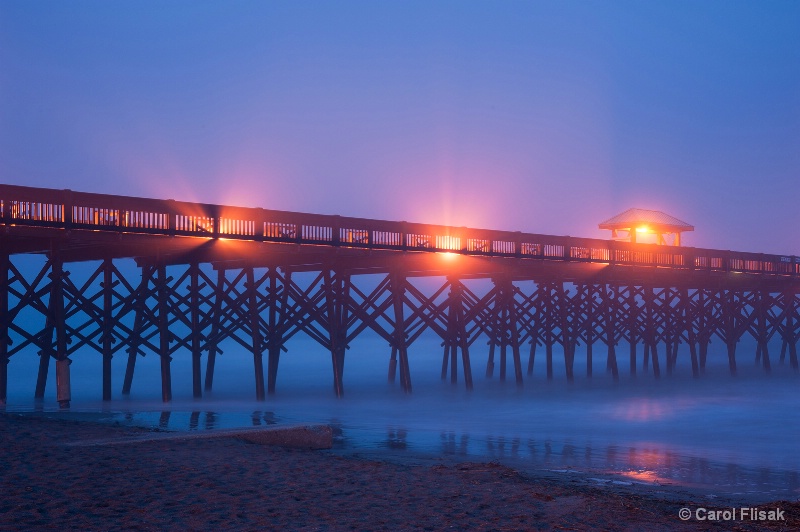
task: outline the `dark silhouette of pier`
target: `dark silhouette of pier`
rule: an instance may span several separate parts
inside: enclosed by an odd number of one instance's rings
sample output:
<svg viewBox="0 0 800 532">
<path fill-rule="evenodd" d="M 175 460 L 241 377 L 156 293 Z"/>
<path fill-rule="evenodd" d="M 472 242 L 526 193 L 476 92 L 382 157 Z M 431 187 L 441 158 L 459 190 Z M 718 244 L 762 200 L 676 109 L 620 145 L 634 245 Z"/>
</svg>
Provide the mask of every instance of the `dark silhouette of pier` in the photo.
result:
<svg viewBox="0 0 800 532">
<path fill-rule="evenodd" d="M 290 338 L 304 333 L 330 352 L 334 392 L 342 396 L 346 348 L 360 333 L 371 329 L 387 342 L 388 377 L 410 393 L 412 386 L 409 350 L 424 331 L 432 331 L 443 340 L 442 378 L 457 382 L 460 374 L 467 388 L 472 388 L 477 339 L 488 341 L 488 358 L 482 359 L 480 371 L 522 384 L 525 374 L 531 375 L 538 347 L 545 352 L 547 378 L 553 378 L 554 346 L 562 350 L 567 380 L 574 380 L 576 349 L 586 349 L 586 373 L 591 376 L 595 350 L 602 350 L 608 372 L 619 379 L 621 350 L 627 347 L 628 372 L 672 373 L 680 352 L 688 352 L 694 376 L 703 374 L 711 341 L 724 342 L 731 374 L 737 371 L 736 345 L 746 335 L 756 340 L 756 360 L 768 372 L 772 367 L 769 340 L 781 339 L 780 361 L 798 371 L 796 346 L 800 325 L 799 305 L 800 263 L 797 257 L 429 225 L 96 194 L 0 184 L 0 402 L 7 400 L 8 358 L 26 350 L 37 350 L 40 362 L 35 398 L 43 397 L 51 357 L 55 360 L 58 402 L 70 405 L 69 356 L 96 353 L 103 358 L 103 400 L 112 399 L 111 358 L 120 353 L 128 359 L 121 393 L 130 394 L 138 356 L 151 352 L 161 359 L 162 400 L 172 400 L 171 361 L 176 354 L 191 357 L 194 397 L 213 386 L 214 367 L 221 342 L 233 340 L 252 353 L 256 399 L 275 392 L 280 356 Z M 21 265 L 27 254 L 44 255 L 43 265 L 32 268 Z M 425 276 L 440 279 L 434 290 L 417 281 Z M 119 266 L 121 261 L 135 259 L 135 274 Z M 72 271 L 89 271 L 85 281 L 74 281 Z M 475 290 L 475 283 L 492 283 L 487 290 Z"/>
</svg>

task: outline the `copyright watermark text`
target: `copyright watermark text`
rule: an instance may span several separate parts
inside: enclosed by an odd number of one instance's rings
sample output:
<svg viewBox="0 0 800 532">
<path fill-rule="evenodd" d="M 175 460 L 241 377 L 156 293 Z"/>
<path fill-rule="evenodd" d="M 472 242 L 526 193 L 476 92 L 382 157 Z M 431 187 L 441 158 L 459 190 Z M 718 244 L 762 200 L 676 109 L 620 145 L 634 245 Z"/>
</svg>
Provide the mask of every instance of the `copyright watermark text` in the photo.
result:
<svg viewBox="0 0 800 532">
<path fill-rule="evenodd" d="M 785 521 L 784 509 L 776 508 L 769 508 L 747 507 L 716 509 L 700 507 L 693 510 L 689 508 L 681 508 L 678 513 L 679 518 L 685 521 L 693 519 L 699 521 Z"/>
</svg>

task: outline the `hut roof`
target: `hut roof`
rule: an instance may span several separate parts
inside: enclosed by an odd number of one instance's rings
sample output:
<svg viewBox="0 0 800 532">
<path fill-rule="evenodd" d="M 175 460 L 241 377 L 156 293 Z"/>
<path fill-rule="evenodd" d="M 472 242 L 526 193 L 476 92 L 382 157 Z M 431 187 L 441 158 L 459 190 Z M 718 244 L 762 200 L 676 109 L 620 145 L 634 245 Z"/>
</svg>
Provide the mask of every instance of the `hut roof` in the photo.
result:
<svg viewBox="0 0 800 532">
<path fill-rule="evenodd" d="M 646 225 L 666 230 L 666 232 L 694 231 L 694 226 L 672 216 L 660 211 L 631 208 L 599 224 L 599 229 L 626 229 Z"/>
</svg>

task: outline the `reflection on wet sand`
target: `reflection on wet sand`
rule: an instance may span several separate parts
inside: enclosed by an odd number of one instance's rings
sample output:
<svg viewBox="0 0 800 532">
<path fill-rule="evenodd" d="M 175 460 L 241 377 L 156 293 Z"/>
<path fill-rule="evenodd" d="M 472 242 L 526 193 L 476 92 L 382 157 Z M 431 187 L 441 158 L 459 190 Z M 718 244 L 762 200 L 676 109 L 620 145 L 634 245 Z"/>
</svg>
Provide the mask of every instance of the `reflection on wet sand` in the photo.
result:
<svg viewBox="0 0 800 532">
<path fill-rule="evenodd" d="M 160 429 L 167 429 L 169 426 L 169 422 L 171 415 L 171 411 L 166 410 L 168 411 L 162 411 L 160 415 L 159 423 L 158 424 Z"/>
<path fill-rule="evenodd" d="M 451 432 L 442 433 L 440 437 L 442 446 L 442 454 L 449 455 L 466 456 L 468 453 L 469 435 L 465 433 L 457 437 L 455 433 Z"/>
<path fill-rule="evenodd" d="M 548 470 L 556 472 L 577 472 L 620 479 L 616 481 L 703 489 L 733 496 L 737 495 L 766 500 L 795 499 L 800 495 L 800 472 L 783 468 L 746 467 L 701 456 L 694 456 L 685 449 L 674 448 L 664 443 L 644 442 L 620 445 L 579 444 L 548 439 L 531 439 L 501 436 L 478 436 L 465 432 L 448 431 L 439 433 L 437 439 L 431 440 L 431 433 L 398 426 L 388 426 L 382 439 L 372 431 L 350 427 L 338 420 L 331 420 L 330 424 L 338 429 L 340 446 L 344 450 L 382 449 L 392 453 L 410 453 L 458 458 L 467 461 L 498 461 L 521 470 Z M 161 430 L 212 430 L 226 425 L 224 415 L 213 412 L 192 411 L 186 420 L 185 414 L 169 411 L 158 412 L 157 426 Z M 253 426 L 270 425 L 282 422 L 273 412 L 257 410 L 248 415 Z M 123 413 L 125 422 L 132 424 L 142 423 L 141 413 Z"/>
<path fill-rule="evenodd" d="M 273 411 L 255 411 L 251 414 L 251 418 L 253 426 L 268 425 L 273 425 L 278 422 L 275 415 Z"/>
<path fill-rule="evenodd" d="M 631 482 L 659 485 L 669 485 L 720 491 L 732 495 L 750 496 L 763 494 L 765 499 L 776 498 L 797 498 L 800 493 L 800 475 L 797 471 L 762 467 L 743 467 L 736 464 L 718 462 L 705 457 L 689 456 L 667 446 L 648 443 L 638 445 L 592 447 L 554 441 L 498 437 L 489 437 L 483 440 L 465 435 L 460 436 L 461 445 L 457 448 L 453 444 L 459 436 L 452 433 L 442 433 L 440 452 L 447 455 L 468 456 L 479 455 L 488 460 L 500 461 L 521 469 L 548 469 L 556 471 L 575 471 L 623 477 Z"/>
<path fill-rule="evenodd" d="M 386 441 L 386 447 L 393 449 L 407 449 L 408 445 L 407 438 L 407 431 L 404 429 L 399 429 L 389 428 Z"/>
</svg>

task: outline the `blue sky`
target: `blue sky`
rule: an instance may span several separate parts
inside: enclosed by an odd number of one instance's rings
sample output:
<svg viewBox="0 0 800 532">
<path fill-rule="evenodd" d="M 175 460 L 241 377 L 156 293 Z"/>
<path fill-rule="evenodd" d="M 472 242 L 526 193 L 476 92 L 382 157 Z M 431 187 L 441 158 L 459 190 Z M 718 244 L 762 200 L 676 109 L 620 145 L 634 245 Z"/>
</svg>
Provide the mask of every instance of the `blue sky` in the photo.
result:
<svg viewBox="0 0 800 532">
<path fill-rule="evenodd" d="M 5 0 L 0 3 L 0 182 L 108 193 L 245 205 L 288 210 L 606 238 L 596 224 L 630 207 L 661 209 L 696 226 L 684 239 L 685 245 L 800 255 L 800 2 L 258 2 L 104 1 L 52 2 Z"/>
</svg>

